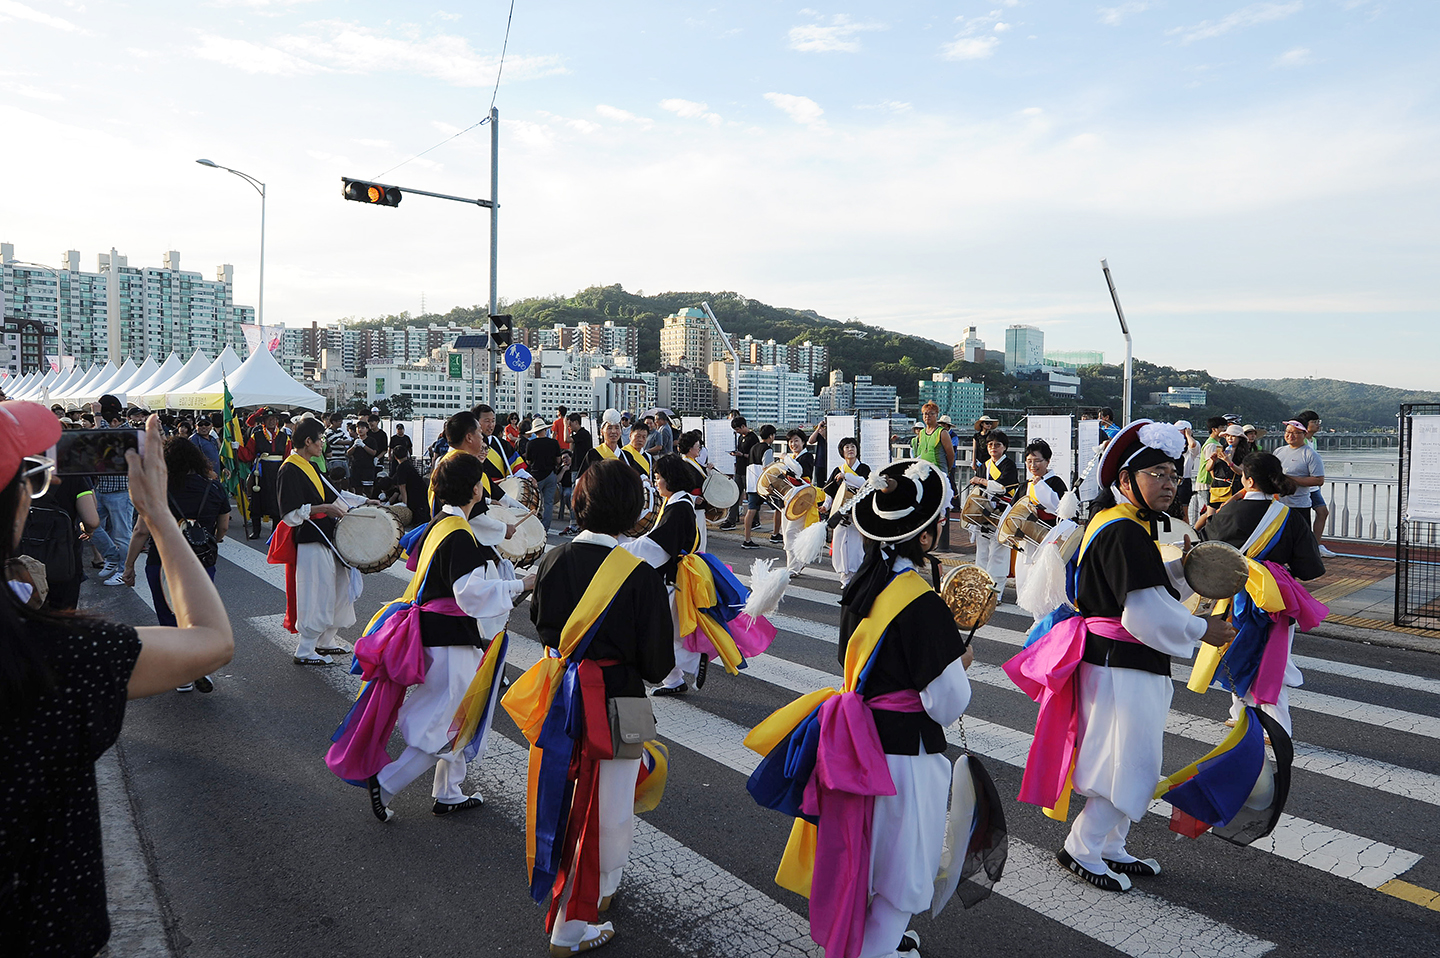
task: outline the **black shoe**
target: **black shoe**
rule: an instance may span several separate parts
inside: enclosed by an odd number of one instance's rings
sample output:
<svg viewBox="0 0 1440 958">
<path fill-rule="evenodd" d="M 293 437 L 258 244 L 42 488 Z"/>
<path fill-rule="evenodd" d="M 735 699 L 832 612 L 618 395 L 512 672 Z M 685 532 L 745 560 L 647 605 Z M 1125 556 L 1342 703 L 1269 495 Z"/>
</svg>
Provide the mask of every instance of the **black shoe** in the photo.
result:
<svg viewBox="0 0 1440 958">
<path fill-rule="evenodd" d="M 1078 863 L 1064 848 L 1057 852 L 1057 860 L 1060 865 L 1087 882 L 1102 890 L 1116 892 L 1124 892 L 1130 890 L 1131 886 L 1129 879 L 1122 874 L 1099 873 L 1093 872 Z"/>
<path fill-rule="evenodd" d="M 728 531 L 736 529 L 739 523 L 731 522 L 725 522 L 717 527 L 719 530 Z"/>
<path fill-rule="evenodd" d="M 1131 862 L 1118 862 L 1107 859 L 1103 861 L 1111 871 L 1125 875 L 1132 875 L 1144 877 L 1156 877 L 1162 872 L 1158 861 L 1152 859 L 1138 860 Z"/>
<path fill-rule="evenodd" d="M 779 534 L 773 534 L 769 537 L 769 541 L 773 543 L 784 543 L 783 535 Z"/>
<path fill-rule="evenodd" d="M 658 697 L 676 696 L 688 692 L 688 684 L 682 682 L 680 686 L 672 688 L 663 686 L 656 687 L 651 694 Z"/>
<path fill-rule="evenodd" d="M 366 783 L 371 805 L 372 812 L 380 822 L 387 823 L 394 819 L 395 813 L 385 805 L 377 775 L 373 775 L 368 778 Z"/>
<path fill-rule="evenodd" d="M 259 533 L 247 533 L 247 539 L 251 540 L 255 540 L 259 539 Z"/>
<path fill-rule="evenodd" d="M 747 540 L 743 540 L 740 547 L 743 549 L 758 549 L 759 545 L 748 539 Z"/>
<path fill-rule="evenodd" d="M 702 688 L 705 683 L 708 670 L 709 658 L 708 654 L 702 653 L 700 657 L 695 680 L 695 686 L 697 690 Z"/>
<path fill-rule="evenodd" d="M 208 674 L 195 679 L 192 684 L 195 691 L 202 693 L 211 693 L 214 689 L 214 683 L 212 679 Z"/>
<path fill-rule="evenodd" d="M 463 802 L 453 804 L 436 801 L 432 808 L 432 815 L 440 816 L 464 810 L 482 807 L 484 803 L 483 797 L 477 793 L 467 798 Z"/>
<path fill-rule="evenodd" d="M 316 655 L 337 655 L 342 656 L 351 654 L 353 650 L 340 646 L 317 647 L 316 650 Z"/>
<path fill-rule="evenodd" d="M 918 933 L 911 931 L 906 931 L 902 937 L 901 941 L 896 950 L 901 953 L 918 952 L 920 941 Z"/>
</svg>

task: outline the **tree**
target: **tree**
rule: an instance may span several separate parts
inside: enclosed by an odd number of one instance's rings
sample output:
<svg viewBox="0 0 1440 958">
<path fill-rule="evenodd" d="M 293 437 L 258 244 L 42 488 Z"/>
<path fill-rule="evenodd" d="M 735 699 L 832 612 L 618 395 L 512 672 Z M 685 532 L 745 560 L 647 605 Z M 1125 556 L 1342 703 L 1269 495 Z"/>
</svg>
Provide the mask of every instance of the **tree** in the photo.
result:
<svg viewBox="0 0 1440 958">
<path fill-rule="evenodd" d="M 381 417 L 406 420 L 411 419 L 413 412 L 413 401 L 411 396 L 401 393 L 379 400 L 374 404 L 379 408 Z"/>
</svg>

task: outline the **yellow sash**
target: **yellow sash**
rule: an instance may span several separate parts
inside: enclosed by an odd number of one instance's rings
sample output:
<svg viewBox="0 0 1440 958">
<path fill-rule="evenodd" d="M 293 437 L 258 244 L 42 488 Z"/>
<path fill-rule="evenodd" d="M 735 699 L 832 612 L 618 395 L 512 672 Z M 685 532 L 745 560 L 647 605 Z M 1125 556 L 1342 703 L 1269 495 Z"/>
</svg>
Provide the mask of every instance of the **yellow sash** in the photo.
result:
<svg viewBox="0 0 1440 958">
<path fill-rule="evenodd" d="M 397 603 L 408 604 L 417 601 L 433 556 L 445 538 L 453 532 L 463 530 L 473 538 L 474 534 L 466 519 L 446 513 L 425 536 L 415 570 L 402 596 L 383 606 L 372 618 L 362 634 L 369 634 L 378 624 L 380 619 L 391 606 Z"/>
<path fill-rule="evenodd" d="M 286 463 L 294 465 L 302 471 L 312 483 L 317 493 L 323 501 L 325 494 L 323 484 L 313 464 L 307 459 L 292 452 L 284 461 L 282 465 Z"/>
<path fill-rule="evenodd" d="M 617 459 L 619 454 L 603 442 L 593 447 L 598 453 L 602 459 L 610 460 Z"/>
<path fill-rule="evenodd" d="M 630 457 L 634 463 L 644 469 L 646 475 L 653 478 L 653 464 L 645 453 L 632 445 L 628 445 L 621 448 L 630 454 Z"/>
<path fill-rule="evenodd" d="M 842 692 L 854 691 L 861 675 L 895 616 L 931 587 L 913 568 L 895 577 L 876 599 L 869 614 L 852 633 L 846 651 Z M 817 827 L 797 817 L 775 878 L 777 884 L 808 898 L 812 881 L 817 835 Z M 745 739 L 743 744 L 765 756 L 812 711 L 830 697 L 839 693 L 834 688 L 823 688 L 796 700 L 757 725 Z"/>
<path fill-rule="evenodd" d="M 1138 516 L 1139 508 L 1128 502 L 1122 502 L 1111 508 L 1104 510 L 1091 519 L 1084 534 L 1080 548 L 1076 558 L 1077 563 L 1082 560 L 1087 549 L 1095 534 L 1112 520 L 1122 518 L 1131 520 L 1145 529 L 1148 536 L 1150 529 L 1149 524 L 1141 520 Z"/>
<path fill-rule="evenodd" d="M 994 459 L 989 459 L 986 464 L 989 477 L 992 481 L 1000 481 L 1001 472 Z"/>
</svg>

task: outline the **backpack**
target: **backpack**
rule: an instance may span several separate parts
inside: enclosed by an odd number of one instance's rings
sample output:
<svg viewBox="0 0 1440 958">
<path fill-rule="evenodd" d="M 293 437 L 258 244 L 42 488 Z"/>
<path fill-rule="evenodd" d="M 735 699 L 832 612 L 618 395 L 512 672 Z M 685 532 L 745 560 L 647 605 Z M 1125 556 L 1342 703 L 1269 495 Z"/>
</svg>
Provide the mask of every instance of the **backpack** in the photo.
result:
<svg viewBox="0 0 1440 958">
<path fill-rule="evenodd" d="M 56 583 L 74 581 L 79 575 L 76 520 L 63 510 L 32 504 L 22 535 L 18 553 L 32 557 L 44 564 L 47 580 Z"/>
<path fill-rule="evenodd" d="M 199 524 L 198 520 L 213 488 L 213 483 L 208 483 L 197 510 L 197 516 L 192 519 L 179 516 L 182 536 L 205 568 L 213 567 L 218 562 L 218 543 L 211 532 Z M 174 499 L 170 496 L 170 504 L 174 512 L 178 514 L 180 510 Z"/>
</svg>

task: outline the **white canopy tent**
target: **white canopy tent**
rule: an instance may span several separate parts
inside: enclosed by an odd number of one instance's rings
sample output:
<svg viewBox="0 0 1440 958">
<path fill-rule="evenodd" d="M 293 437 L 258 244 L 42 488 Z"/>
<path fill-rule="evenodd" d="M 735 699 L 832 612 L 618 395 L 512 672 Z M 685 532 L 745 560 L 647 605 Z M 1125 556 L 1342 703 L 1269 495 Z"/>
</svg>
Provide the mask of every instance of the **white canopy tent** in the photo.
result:
<svg viewBox="0 0 1440 958">
<path fill-rule="evenodd" d="M 98 378 L 80 390 L 73 390 L 67 393 L 67 398 L 83 401 L 96 401 L 102 396 L 109 394 L 113 395 L 118 384 L 128 381 L 136 373 L 136 367 L 131 358 L 127 357 L 122 365 L 117 369 L 112 369 L 111 375 Z"/>
<path fill-rule="evenodd" d="M 199 392 L 214 383 L 219 383 L 223 377 L 230 375 L 239 369 L 243 362 L 231 347 L 227 346 L 217 358 L 198 374 L 167 389 L 164 404 L 169 408 L 179 408 L 178 403 L 180 397 Z M 190 406 L 185 408 L 207 408 Z"/>
<path fill-rule="evenodd" d="M 73 383 L 77 382 L 85 374 L 85 369 L 72 369 L 62 371 L 51 378 L 47 377 L 48 381 L 44 383 L 45 387 L 54 392 L 62 391 Z"/>
<path fill-rule="evenodd" d="M 154 384 L 160 381 L 160 377 L 167 377 L 180 369 L 183 364 L 178 356 L 172 351 L 163 363 L 154 369 L 150 375 L 136 380 L 127 390 L 128 401 L 139 403 L 140 398 L 146 395 Z"/>
<path fill-rule="evenodd" d="M 158 365 L 153 358 L 147 356 L 144 361 L 134 372 L 130 377 L 113 385 L 111 391 L 124 401 L 128 401 L 129 395 L 135 386 L 150 378 L 158 370 Z"/>
<path fill-rule="evenodd" d="M 217 376 L 203 387 L 173 391 L 166 400 L 169 406 L 185 409 L 220 409 L 223 405 L 224 390 L 228 386 L 234 407 L 274 406 L 325 411 L 325 398 L 297 381 L 281 368 L 268 349 L 258 349 L 235 370 L 224 377 Z"/>
<path fill-rule="evenodd" d="M 54 398 L 61 398 L 80 397 L 93 384 L 98 383 L 113 376 L 116 371 L 116 367 L 108 361 L 98 368 L 92 367 L 91 373 L 72 386 L 68 387 Z"/>
<path fill-rule="evenodd" d="M 5 380 L 0 383 L 0 389 L 4 389 L 8 397 L 17 399 L 23 398 L 28 392 L 35 379 L 35 373 L 29 373 L 19 376 L 11 376 L 7 370 Z"/>
<path fill-rule="evenodd" d="M 90 366 L 83 368 L 77 368 L 48 387 L 53 395 L 62 395 L 79 386 L 100 368 L 95 363 Z"/>
<path fill-rule="evenodd" d="M 177 369 L 162 379 L 157 379 L 143 395 L 137 395 L 137 401 L 143 401 L 146 406 L 153 409 L 163 408 L 169 391 L 174 388 L 189 382 L 204 373 L 212 365 L 212 361 L 202 351 L 197 349 L 190 359 Z"/>
</svg>

